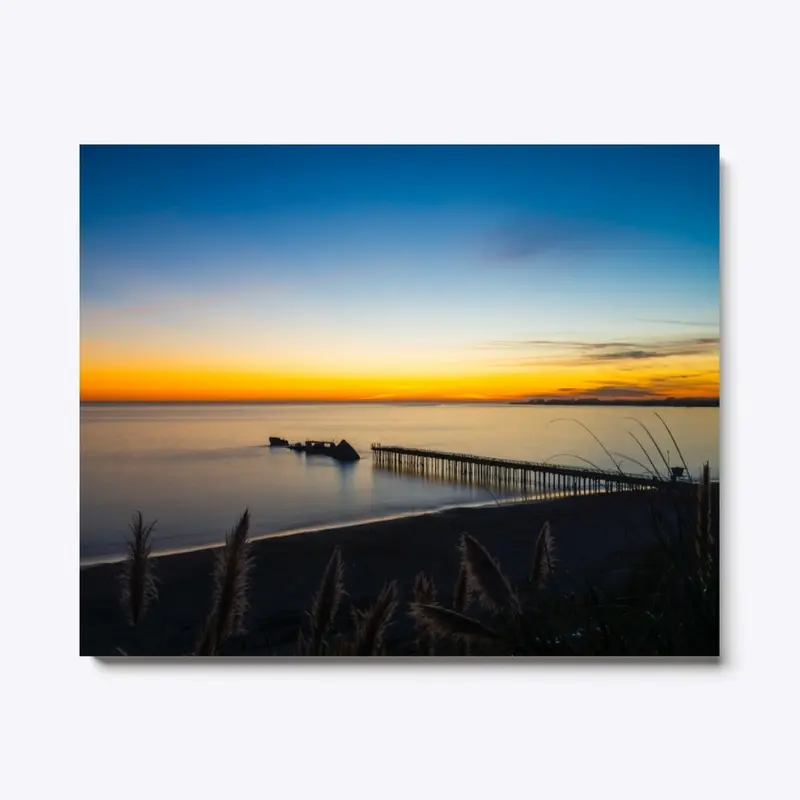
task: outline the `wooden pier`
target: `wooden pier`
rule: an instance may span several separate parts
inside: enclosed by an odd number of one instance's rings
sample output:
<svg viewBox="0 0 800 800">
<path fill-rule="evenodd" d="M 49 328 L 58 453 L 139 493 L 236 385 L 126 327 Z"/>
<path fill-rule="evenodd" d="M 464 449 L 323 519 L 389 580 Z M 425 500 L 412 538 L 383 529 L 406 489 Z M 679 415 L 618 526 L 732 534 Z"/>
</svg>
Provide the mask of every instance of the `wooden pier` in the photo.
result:
<svg viewBox="0 0 800 800">
<path fill-rule="evenodd" d="M 637 491 L 674 486 L 676 482 L 646 475 L 629 474 L 617 471 L 558 465 L 550 463 L 511 460 L 372 443 L 373 464 L 379 468 L 432 479 L 487 487 L 494 486 L 528 495 L 564 495 L 627 491 Z M 680 484 L 692 483 L 687 480 L 679 480 Z"/>
</svg>

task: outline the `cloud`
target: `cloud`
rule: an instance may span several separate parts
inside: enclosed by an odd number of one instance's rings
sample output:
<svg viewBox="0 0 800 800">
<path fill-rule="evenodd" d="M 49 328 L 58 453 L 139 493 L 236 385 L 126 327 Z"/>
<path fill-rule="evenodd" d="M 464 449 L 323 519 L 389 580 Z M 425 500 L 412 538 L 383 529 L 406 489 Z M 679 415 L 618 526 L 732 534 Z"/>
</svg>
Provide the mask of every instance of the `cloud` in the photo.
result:
<svg viewBox="0 0 800 800">
<path fill-rule="evenodd" d="M 652 337 L 635 341 L 597 341 L 542 339 L 520 340 L 506 340 L 482 343 L 480 347 L 498 350 L 530 350 L 534 352 L 502 362 L 507 366 L 529 366 L 553 364 L 568 365 L 588 365 L 606 362 L 641 362 L 678 356 L 713 355 L 719 351 L 719 336 L 685 336 L 669 338 Z"/>
<path fill-rule="evenodd" d="M 569 220 L 557 217 L 536 215 L 510 221 L 494 230 L 489 237 L 488 249 L 491 257 L 505 265 L 522 262 L 543 254 L 559 251 L 571 252 L 606 249 L 624 241 L 631 233 L 620 226 L 589 220 Z"/>
<path fill-rule="evenodd" d="M 693 380 L 713 374 L 707 371 L 696 372 L 681 374 L 675 374 L 667 376 L 653 376 L 648 379 L 650 383 L 662 383 L 686 380 Z"/>
<path fill-rule="evenodd" d="M 661 353 L 656 351 L 634 350 L 625 350 L 595 354 L 588 356 L 589 360 L 598 361 L 627 360 L 636 360 L 667 357 L 668 353 Z"/>
<path fill-rule="evenodd" d="M 662 319 L 636 318 L 636 321 L 647 323 L 662 324 L 680 326 L 704 328 L 717 328 L 720 322 L 712 322 L 708 321 L 704 322 L 684 320 Z"/>
<path fill-rule="evenodd" d="M 586 349 L 599 349 L 613 347 L 636 347 L 635 343 L 611 341 L 613 342 L 592 342 L 568 340 L 546 339 L 533 339 L 529 340 L 498 340 L 481 343 L 477 346 L 483 348 L 514 348 L 537 347 L 566 347 Z"/>
<path fill-rule="evenodd" d="M 531 219 L 520 223 L 507 225 L 495 232 L 492 238 L 491 248 L 496 257 L 504 261 L 516 260 L 554 250 L 564 246 L 568 242 L 575 244 L 580 240 L 579 232 L 573 224 L 558 220 Z"/>
</svg>

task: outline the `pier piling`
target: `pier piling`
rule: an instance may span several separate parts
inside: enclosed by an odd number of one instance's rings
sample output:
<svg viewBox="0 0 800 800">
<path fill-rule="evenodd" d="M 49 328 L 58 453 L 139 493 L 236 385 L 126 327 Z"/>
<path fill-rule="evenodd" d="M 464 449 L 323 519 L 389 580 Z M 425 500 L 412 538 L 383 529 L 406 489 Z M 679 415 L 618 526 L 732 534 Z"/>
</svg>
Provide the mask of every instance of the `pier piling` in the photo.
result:
<svg viewBox="0 0 800 800">
<path fill-rule="evenodd" d="M 495 486 L 508 490 L 517 490 L 524 494 L 543 494 L 547 496 L 556 496 L 649 489 L 674 486 L 674 482 L 647 475 L 626 474 L 618 471 L 572 467 L 543 462 L 534 462 L 495 458 L 466 454 L 372 443 L 373 464 L 378 468 L 450 482 Z M 688 478 L 680 482 L 690 484 L 692 479 Z"/>
</svg>

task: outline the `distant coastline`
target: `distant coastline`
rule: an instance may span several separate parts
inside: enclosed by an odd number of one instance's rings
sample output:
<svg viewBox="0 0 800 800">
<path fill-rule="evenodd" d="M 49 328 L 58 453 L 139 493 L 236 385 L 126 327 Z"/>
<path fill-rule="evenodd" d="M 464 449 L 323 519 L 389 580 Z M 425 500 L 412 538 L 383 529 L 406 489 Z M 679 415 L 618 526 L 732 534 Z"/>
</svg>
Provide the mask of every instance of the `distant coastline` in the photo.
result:
<svg viewBox="0 0 800 800">
<path fill-rule="evenodd" d="M 692 407 L 719 407 L 719 398 L 684 398 L 640 399 L 636 400 L 587 398 L 580 399 L 556 398 L 554 399 L 509 400 L 505 399 L 487 400 L 458 400 L 448 399 L 428 401 L 350 400 L 265 400 L 261 399 L 243 400 L 238 399 L 220 400 L 80 400 L 80 406 L 89 406 L 140 405 L 144 406 L 179 405 L 375 405 L 408 406 L 477 405 L 505 406 L 512 405 L 588 406 Z"/>
<path fill-rule="evenodd" d="M 622 399 L 606 400 L 594 398 L 587 398 L 583 399 L 535 399 L 524 401 L 511 401 L 509 405 L 537 405 L 560 406 L 626 406 L 649 407 L 719 407 L 719 398 L 676 398 L 654 399 L 636 399 L 626 400 Z"/>
</svg>

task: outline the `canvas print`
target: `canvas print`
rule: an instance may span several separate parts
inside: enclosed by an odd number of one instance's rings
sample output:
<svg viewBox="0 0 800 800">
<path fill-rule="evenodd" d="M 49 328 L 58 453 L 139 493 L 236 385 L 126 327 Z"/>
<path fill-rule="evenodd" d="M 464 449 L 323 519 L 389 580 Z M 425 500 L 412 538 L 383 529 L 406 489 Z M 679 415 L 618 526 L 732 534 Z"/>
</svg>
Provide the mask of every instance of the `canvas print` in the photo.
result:
<svg viewBox="0 0 800 800">
<path fill-rule="evenodd" d="M 80 654 L 121 659 L 144 656 L 345 658 L 715 656 L 719 654 L 720 159 L 717 145 L 679 146 L 127 146 L 85 145 L 80 148 Z"/>
</svg>

